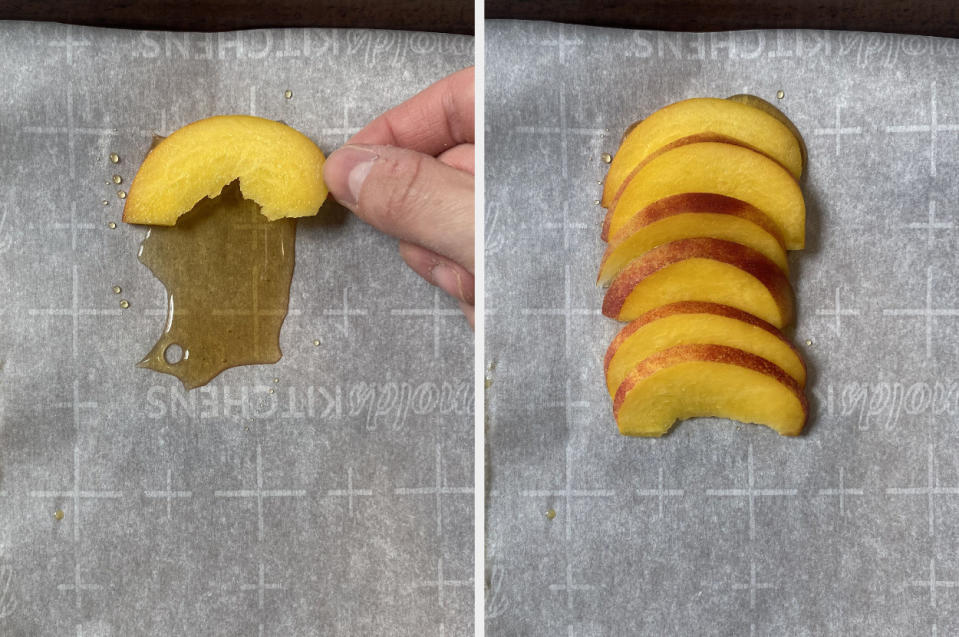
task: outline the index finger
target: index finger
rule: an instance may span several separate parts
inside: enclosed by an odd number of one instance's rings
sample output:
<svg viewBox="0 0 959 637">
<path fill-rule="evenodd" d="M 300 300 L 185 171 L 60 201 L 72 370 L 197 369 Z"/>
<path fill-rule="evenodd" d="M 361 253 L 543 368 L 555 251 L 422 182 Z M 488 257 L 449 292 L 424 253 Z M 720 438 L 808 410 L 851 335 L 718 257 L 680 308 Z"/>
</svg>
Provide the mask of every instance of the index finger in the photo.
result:
<svg viewBox="0 0 959 637">
<path fill-rule="evenodd" d="M 413 97 L 376 118 L 349 140 L 347 144 L 363 144 L 396 146 L 435 156 L 456 145 L 474 142 L 474 68 L 470 67 L 454 73 L 435 83 Z"/>
</svg>

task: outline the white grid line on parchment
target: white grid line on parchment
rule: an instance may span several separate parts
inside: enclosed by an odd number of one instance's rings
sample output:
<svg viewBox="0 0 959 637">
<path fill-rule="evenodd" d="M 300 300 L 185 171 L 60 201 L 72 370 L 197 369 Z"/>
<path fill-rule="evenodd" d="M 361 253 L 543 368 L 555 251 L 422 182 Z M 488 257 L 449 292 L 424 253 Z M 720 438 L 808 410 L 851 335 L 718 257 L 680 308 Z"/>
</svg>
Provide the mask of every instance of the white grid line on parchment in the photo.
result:
<svg viewBox="0 0 959 637">
<path fill-rule="evenodd" d="M 845 486 L 845 482 L 844 467 L 839 467 L 839 474 L 838 488 L 823 488 L 819 490 L 819 495 L 823 496 L 838 497 L 839 501 L 840 515 L 845 516 L 845 500 L 846 496 L 863 496 L 865 491 L 861 488 L 851 488 Z"/>
<path fill-rule="evenodd" d="M 79 290 L 78 265 L 72 265 L 72 302 L 70 308 L 28 308 L 28 316 L 68 316 L 72 318 L 72 350 L 74 359 L 78 358 L 79 328 L 79 321 L 82 316 L 117 316 L 122 313 L 122 309 L 107 309 L 79 308 Z"/>
<path fill-rule="evenodd" d="M 73 584 L 59 584 L 56 590 L 63 591 L 73 590 L 75 594 L 75 608 L 80 611 L 82 591 L 102 590 L 102 586 L 88 583 L 84 584 L 80 573 L 79 554 L 80 528 L 80 515 L 81 503 L 83 499 L 118 499 L 122 497 L 122 492 L 105 490 L 80 490 L 80 456 L 79 445 L 74 445 L 74 478 L 72 491 L 37 490 L 28 492 L 31 497 L 40 498 L 70 498 L 73 504 L 72 513 L 73 536 L 75 547 L 74 572 Z"/>
<path fill-rule="evenodd" d="M 79 127 L 75 125 L 74 110 L 74 103 L 72 90 L 68 88 L 67 93 L 67 120 L 65 126 L 24 126 L 23 131 L 28 134 L 55 135 L 67 134 L 68 155 L 67 159 L 70 179 L 76 179 L 76 169 L 75 154 L 77 135 L 91 135 L 100 137 L 116 135 L 117 129 L 111 128 Z"/>
<path fill-rule="evenodd" d="M 442 317 L 462 315 L 462 312 L 458 309 L 444 308 L 440 307 L 440 290 L 436 288 L 433 295 L 433 304 L 431 308 L 396 309 L 392 309 L 390 313 L 393 316 L 418 317 L 432 317 L 433 341 L 433 359 L 439 358 L 440 344 L 440 325 Z"/>
<path fill-rule="evenodd" d="M 435 497 L 436 520 L 436 531 L 438 536 L 442 536 L 443 532 L 442 501 L 444 495 L 472 495 L 475 487 L 455 487 L 447 486 L 443 464 L 441 444 L 437 443 L 435 447 L 435 460 L 434 485 L 425 487 L 402 487 L 394 488 L 394 495 L 431 495 Z"/>
<path fill-rule="evenodd" d="M 259 612 L 258 629 L 258 634 L 262 636 L 264 631 L 264 625 L 262 614 L 265 604 L 265 594 L 269 591 L 286 591 L 285 587 L 281 584 L 277 583 L 271 583 L 266 580 L 264 563 L 261 558 L 258 562 L 257 579 L 255 583 L 238 584 L 240 585 L 211 583 L 211 587 L 216 587 L 223 591 L 230 591 L 237 590 L 241 592 L 256 592 L 257 598 L 257 608 Z"/>
<path fill-rule="evenodd" d="M 565 320 L 565 358 L 570 358 L 572 336 L 572 316 L 596 316 L 601 315 L 601 310 L 593 308 L 573 308 L 572 303 L 572 297 L 570 267 L 568 263 L 564 267 L 564 308 L 521 308 L 521 315 L 563 316 Z"/>
<path fill-rule="evenodd" d="M 92 45 L 89 41 L 84 39 L 78 40 L 73 40 L 73 33 L 74 27 L 71 23 L 66 26 L 66 37 L 62 40 L 50 40 L 47 44 L 52 47 L 63 47 L 66 53 L 66 59 L 67 65 L 72 65 L 74 60 L 74 49 Z"/>
<path fill-rule="evenodd" d="M 597 137 L 605 136 L 605 129 L 601 128 L 573 127 L 568 126 L 567 115 L 567 109 L 564 83 L 558 82 L 559 98 L 559 126 L 514 126 L 514 131 L 519 134 L 546 135 L 558 135 L 560 141 L 561 175 L 564 185 L 569 182 L 569 166 L 568 147 L 570 135 Z"/>
<path fill-rule="evenodd" d="M 565 63 L 565 54 L 567 46 L 576 46 L 583 45 L 584 41 L 580 39 L 574 39 L 570 40 L 565 37 L 566 23 L 559 23 L 558 28 L 559 33 L 557 39 L 549 38 L 538 42 L 539 45 L 544 47 L 555 46 L 557 47 L 558 60 L 561 65 Z"/>
<path fill-rule="evenodd" d="M 936 82 L 932 81 L 931 86 L 930 113 L 929 124 L 887 126 L 886 131 L 890 133 L 902 133 L 909 134 L 930 132 L 930 148 L 929 146 L 931 176 L 935 177 L 937 173 L 937 160 L 936 153 L 938 132 L 954 132 L 959 131 L 959 124 L 940 124 L 938 115 Z"/>
<path fill-rule="evenodd" d="M 841 337 L 841 320 L 843 316 L 860 316 L 860 310 L 852 308 L 843 308 L 840 301 L 840 287 L 836 286 L 834 295 L 835 299 L 833 308 L 829 309 L 816 309 L 816 316 L 831 317 L 835 318 L 834 330 L 837 337 Z"/>
<path fill-rule="evenodd" d="M 925 308 L 883 309 L 883 315 L 890 316 L 921 317 L 925 319 L 925 333 L 926 359 L 931 358 L 933 351 L 933 325 L 935 317 L 959 317 L 959 308 L 933 308 L 932 288 L 933 266 L 929 265 L 926 271 L 926 281 Z"/>
<path fill-rule="evenodd" d="M 835 135 L 835 144 L 836 156 L 839 157 L 841 153 L 841 137 L 844 135 L 857 135 L 862 133 L 862 128 L 858 126 L 854 127 L 842 127 L 841 122 L 841 113 L 842 105 L 837 103 L 836 110 L 835 126 L 831 128 L 817 128 L 813 130 L 813 136 L 826 135 Z"/>
<path fill-rule="evenodd" d="M 959 587 L 959 581 L 951 580 L 941 580 L 937 579 L 936 567 L 934 558 L 931 558 L 929 568 L 929 575 L 928 579 L 922 580 L 910 580 L 906 585 L 910 587 L 928 588 L 930 597 L 930 606 L 934 608 L 937 606 L 938 589 L 943 588 L 955 588 Z"/>
<path fill-rule="evenodd" d="M 374 492 L 370 489 L 355 489 L 353 482 L 353 468 L 348 466 L 347 475 L 347 489 L 331 489 L 327 491 L 327 495 L 333 497 L 346 497 L 348 505 L 348 513 L 351 518 L 354 512 L 354 497 L 371 497 Z"/>
<path fill-rule="evenodd" d="M 336 127 L 320 129 L 321 136 L 342 136 L 343 140 L 342 144 L 346 144 L 349 139 L 364 128 L 361 126 L 352 126 L 349 117 L 349 105 L 345 105 L 343 110 L 344 114 L 342 127 Z"/>
<path fill-rule="evenodd" d="M 561 584 L 549 584 L 548 589 L 553 592 L 562 591 L 566 592 L 567 606 L 567 610 L 572 610 L 572 593 L 578 591 L 591 591 L 596 589 L 596 585 L 574 582 L 572 563 L 567 562 L 566 569 L 566 575 L 565 582 Z"/>
<path fill-rule="evenodd" d="M 167 520 L 172 520 L 172 507 L 174 499 L 187 498 L 191 498 L 193 494 L 191 490 L 173 490 L 173 482 L 172 469 L 168 469 L 166 479 L 166 490 L 144 490 L 144 496 L 153 499 L 165 499 L 166 515 Z"/>
<path fill-rule="evenodd" d="M 306 490 L 300 489 L 263 489 L 263 478 L 261 445 L 257 443 L 256 452 L 256 489 L 224 490 L 214 490 L 214 498 L 255 498 L 257 505 L 257 517 L 258 541 L 263 542 L 264 532 L 263 498 L 293 498 L 306 496 Z"/>
<path fill-rule="evenodd" d="M 755 560 L 750 559 L 750 575 L 748 583 L 740 583 L 734 582 L 731 589 L 735 591 L 745 590 L 749 591 L 750 610 L 755 609 L 756 601 L 756 595 L 758 591 L 774 589 L 778 587 L 772 583 L 759 582 L 757 576 L 757 568 Z"/>
<path fill-rule="evenodd" d="M 72 201 L 70 211 L 70 219 L 69 223 L 54 223 L 50 225 L 54 229 L 69 229 L 71 232 L 71 249 L 75 251 L 77 247 L 78 231 L 96 229 L 97 225 L 90 223 L 77 223 L 77 203 Z"/>
<path fill-rule="evenodd" d="M 445 579 L 444 574 L 443 559 L 441 556 L 437 561 L 436 576 L 435 580 L 422 581 L 413 583 L 414 590 L 418 588 L 437 588 L 438 603 L 441 608 L 445 608 L 445 592 L 447 588 L 466 587 L 472 587 L 473 582 L 472 578 L 465 580 L 459 580 Z"/>
<path fill-rule="evenodd" d="M 342 309 L 324 309 L 323 314 L 329 316 L 342 316 L 343 321 L 342 326 L 342 332 L 345 338 L 349 336 L 349 318 L 352 316 L 368 316 L 368 310 L 360 308 L 350 308 L 348 301 L 348 287 L 344 287 L 342 293 Z"/>
<path fill-rule="evenodd" d="M 658 500 L 658 519 L 662 519 L 664 516 L 665 499 L 671 497 L 683 497 L 685 493 L 684 489 L 666 489 L 664 486 L 664 470 L 661 466 L 658 471 L 658 487 L 653 489 L 645 488 L 637 488 L 636 494 L 641 497 L 656 497 Z"/>
<path fill-rule="evenodd" d="M 546 222 L 543 227 L 547 229 L 554 229 L 561 228 L 563 231 L 563 241 L 564 249 L 568 250 L 570 247 L 571 230 L 575 229 L 578 230 L 588 229 L 588 224 L 581 222 L 570 222 L 569 217 L 569 202 L 564 199 L 561 204 L 562 214 L 562 223 L 550 222 Z"/>
<path fill-rule="evenodd" d="M 936 202 L 930 195 L 927 211 L 927 222 L 916 222 L 904 224 L 904 228 L 924 230 L 927 230 L 927 247 L 930 249 L 934 248 L 935 230 L 951 230 L 955 225 L 951 222 L 940 221 L 936 219 Z"/>
<path fill-rule="evenodd" d="M 762 497 L 789 497 L 796 496 L 798 492 L 796 489 L 764 489 L 755 487 L 755 476 L 753 456 L 753 446 L 751 442 L 748 447 L 747 470 L 747 487 L 743 489 L 706 489 L 706 496 L 746 498 L 748 502 L 748 520 L 750 541 L 755 540 L 755 499 Z"/>
<path fill-rule="evenodd" d="M 934 505 L 936 496 L 942 496 L 946 495 L 959 496 L 959 487 L 939 487 L 935 462 L 935 453 L 934 446 L 931 442 L 928 446 L 927 461 L 927 476 L 926 487 L 888 487 L 885 492 L 890 495 L 916 495 L 925 496 L 927 503 L 928 530 L 930 536 L 935 536 L 935 510 Z"/>
</svg>

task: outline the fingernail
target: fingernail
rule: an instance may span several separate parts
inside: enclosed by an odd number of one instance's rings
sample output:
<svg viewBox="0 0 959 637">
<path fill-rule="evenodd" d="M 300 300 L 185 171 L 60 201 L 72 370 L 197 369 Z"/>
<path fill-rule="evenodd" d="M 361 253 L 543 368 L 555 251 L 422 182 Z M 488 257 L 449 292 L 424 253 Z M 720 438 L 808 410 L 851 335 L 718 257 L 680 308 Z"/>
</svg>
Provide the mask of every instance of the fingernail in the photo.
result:
<svg viewBox="0 0 959 637">
<path fill-rule="evenodd" d="M 328 158 L 324 167 L 324 178 L 334 198 L 342 204 L 353 207 L 357 204 L 362 187 L 378 155 L 372 151 L 362 148 L 350 146 L 346 146 L 337 150 Z"/>
<path fill-rule="evenodd" d="M 431 277 L 434 284 L 443 290 L 448 294 L 456 298 L 461 299 L 465 296 L 462 287 L 462 282 L 460 277 L 454 269 L 442 263 L 436 265 L 431 271 Z"/>
</svg>

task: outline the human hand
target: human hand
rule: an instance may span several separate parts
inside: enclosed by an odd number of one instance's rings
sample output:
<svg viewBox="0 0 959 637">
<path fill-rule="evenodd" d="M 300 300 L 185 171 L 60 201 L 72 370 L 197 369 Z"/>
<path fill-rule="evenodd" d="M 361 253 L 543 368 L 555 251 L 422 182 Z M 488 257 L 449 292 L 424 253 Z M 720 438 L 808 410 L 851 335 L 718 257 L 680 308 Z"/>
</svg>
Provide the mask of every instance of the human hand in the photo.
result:
<svg viewBox="0 0 959 637">
<path fill-rule="evenodd" d="M 404 261 L 420 276 L 459 300 L 461 308 L 472 326 L 474 316 L 474 73 L 472 66 L 446 77 L 400 105 L 379 116 L 328 157 L 324 167 L 324 178 L 333 197 L 341 204 L 378 229 L 399 239 L 399 252 Z"/>
</svg>

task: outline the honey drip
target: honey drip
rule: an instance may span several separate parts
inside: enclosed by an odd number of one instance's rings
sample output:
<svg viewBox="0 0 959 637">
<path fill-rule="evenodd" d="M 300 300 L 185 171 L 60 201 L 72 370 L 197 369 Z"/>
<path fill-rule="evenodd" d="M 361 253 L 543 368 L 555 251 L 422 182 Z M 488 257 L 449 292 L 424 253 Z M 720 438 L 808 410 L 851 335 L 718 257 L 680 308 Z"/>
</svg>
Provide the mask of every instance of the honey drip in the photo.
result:
<svg viewBox="0 0 959 637">
<path fill-rule="evenodd" d="M 172 227 L 152 227 L 140 247 L 139 258 L 165 286 L 167 293 L 167 315 L 164 330 L 158 341 L 138 366 L 177 376 L 188 390 L 204 385 L 225 369 L 242 365 L 275 363 L 283 356 L 279 346 L 280 329 L 287 313 L 294 265 L 295 219 L 284 219 L 270 222 L 261 214 L 259 205 L 242 197 L 238 181 L 223 188 L 219 197 L 202 199 Z"/>
</svg>

